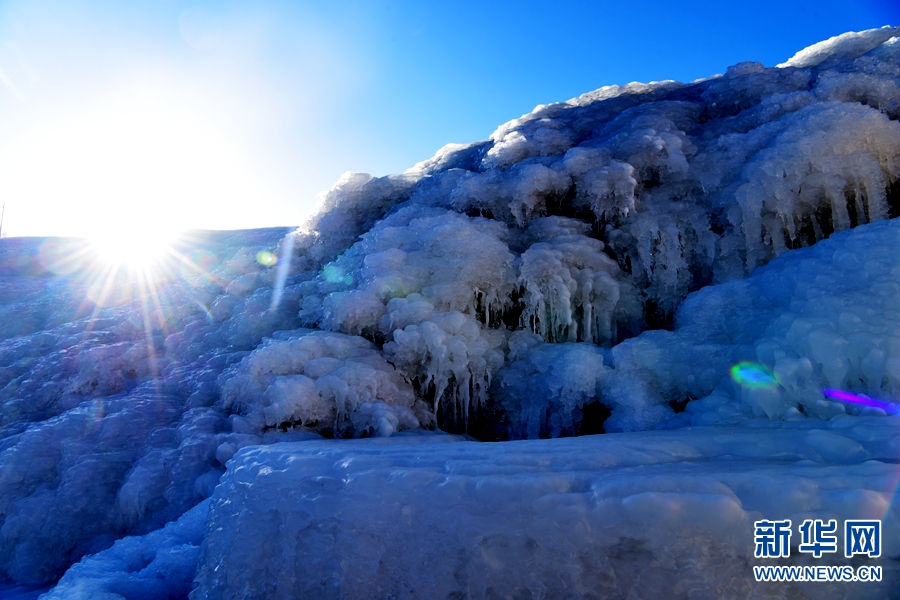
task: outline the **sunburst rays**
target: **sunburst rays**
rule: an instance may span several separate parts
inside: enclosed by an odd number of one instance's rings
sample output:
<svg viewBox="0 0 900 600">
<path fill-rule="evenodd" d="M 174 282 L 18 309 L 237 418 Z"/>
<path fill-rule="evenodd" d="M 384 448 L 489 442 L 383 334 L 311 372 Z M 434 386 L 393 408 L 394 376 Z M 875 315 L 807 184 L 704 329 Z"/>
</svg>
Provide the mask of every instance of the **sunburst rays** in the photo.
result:
<svg viewBox="0 0 900 600">
<path fill-rule="evenodd" d="M 60 276 L 66 276 L 83 286 L 85 293 L 77 312 L 89 321 L 83 336 L 89 335 L 105 310 L 120 308 L 133 314 L 134 320 L 143 331 L 152 378 L 157 379 L 159 374 L 157 348 L 154 338 L 158 332 L 165 338 L 172 332 L 172 327 L 182 309 L 185 291 L 211 284 L 224 284 L 214 272 L 218 259 L 213 253 L 196 249 L 197 244 L 190 234 L 183 233 L 178 236 L 166 236 L 148 243 L 146 236 L 134 235 L 131 240 L 121 235 L 100 240 L 66 239 L 49 239 L 40 247 L 39 258 L 42 269 Z M 188 303 L 197 306 L 197 310 L 210 319 L 209 309 L 199 300 Z"/>
</svg>

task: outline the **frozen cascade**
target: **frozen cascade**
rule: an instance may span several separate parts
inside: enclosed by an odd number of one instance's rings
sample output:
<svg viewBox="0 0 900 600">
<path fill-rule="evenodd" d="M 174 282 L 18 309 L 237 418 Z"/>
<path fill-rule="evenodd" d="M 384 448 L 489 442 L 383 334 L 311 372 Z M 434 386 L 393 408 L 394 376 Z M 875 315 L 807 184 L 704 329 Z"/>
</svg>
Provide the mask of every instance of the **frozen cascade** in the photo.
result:
<svg viewBox="0 0 900 600">
<path fill-rule="evenodd" d="M 622 595 L 750 595 L 751 523 L 757 518 L 879 518 L 883 522 L 882 588 L 772 586 L 773 595 L 890 595 L 898 588 L 897 425 L 889 400 L 900 395 L 900 346 L 898 342 L 900 169 L 900 27 L 844 35 L 815 45 L 774 69 L 748 61 L 706 80 L 611 86 L 535 110 L 499 127 L 487 141 L 448 145 L 404 173 L 380 178 L 348 172 L 321 199 L 320 209 L 303 228 L 191 234 L 153 281 L 154 293 L 120 273 L 104 291 L 106 274 L 76 240 L 0 239 L 0 580 L 58 586 L 48 597 L 134 598 L 352 596 L 365 589 L 388 597 Z M 772 386 L 747 388 L 728 375 L 743 360 L 771 373 Z M 824 388 L 837 388 L 885 409 L 822 396 Z M 487 445 L 435 429 L 491 440 L 521 440 Z"/>
<path fill-rule="evenodd" d="M 758 152 L 742 169 L 741 180 L 734 193 L 742 212 L 742 226 L 747 244 L 747 260 L 749 270 L 773 253 L 777 256 L 798 238 L 800 228 L 808 224 L 814 235 L 812 242 L 824 236 L 823 230 L 841 231 L 852 226 L 886 218 L 888 213 L 885 191 L 889 180 L 896 180 L 900 171 L 900 123 L 888 120 L 884 114 L 859 104 L 822 102 L 799 110 L 784 119 L 784 129 L 778 133 L 771 146 Z"/>
<path fill-rule="evenodd" d="M 492 394 L 504 408 L 508 422 L 503 424 L 503 438 L 522 439 L 552 438 L 579 434 L 583 419 L 582 407 L 599 400 L 604 379 L 611 370 L 605 366 L 603 353 L 593 344 L 583 343 L 543 344 L 538 336 L 518 331 L 510 341 L 510 364 L 500 371 L 495 378 Z"/>
<path fill-rule="evenodd" d="M 555 237 L 533 244 L 522 254 L 519 281 L 524 291 L 523 301 L 525 305 L 522 320 L 548 342 L 585 341 L 607 345 L 617 342 L 617 325 L 620 321 L 624 325 L 639 318 L 641 309 L 637 294 L 616 263 L 603 252 L 604 243 L 577 233 Z"/>
<path fill-rule="evenodd" d="M 475 174 L 463 180 L 459 184 L 450 194 L 450 200 L 454 209 L 493 217 L 521 227 L 533 218 L 547 214 L 547 201 L 564 197 L 571 186 L 571 178 L 565 173 L 549 168 L 542 164 L 524 160 L 507 171 L 490 170 Z"/>
<path fill-rule="evenodd" d="M 891 210 L 886 190 L 900 175 L 900 126 L 884 109 L 899 72 L 891 36 L 882 31 L 862 44 L 825 62 L 822 71 L 812 64 L 768 69 L 757 63 L 738 64 L 721 77 L 686 86 L 670 83 L 605 89 L 568 102 L 544 106 L 497 129 L 489 145 L 451 146 L 397 179 L 386 179 L 370 192 L 377 181 L 348 175 L 336 186 L 322 215 L 333 213 L 343 236 L 347 215 L 366 193 L 388 215 L 322 270 L 316 284 L 305 284 L 302 315 L 306 324 L 368 337 L 399 358 L 398 343 L 421 347 L 414 356 L 442 357 L 446 351 L 425 351 L 419 326 L 428 319 L 420 313 L 412 337 L 395 334 L 386 305 L 393 299 L 421 293 L 437 312 L 459 311 L 473 316 L 484 329 L 498 328 L 505 315 L 519 313 L 521 322 L 551 342 L 584 341 L 609 345 L 640 331 L 642 317 L 650 316 L 650 325 L 669 324 L 677 304 L 694 288 L 743 276 L 786 250 L 815 243 L 835 231 L 886 218 Z M 434 357 L 429 368 L 400 368 L 425 396 L 436 393 L 435 412 L 448 389 L 454 403 L 467 406 L 472 382 L 491 377 L 476 359 L 474 370 L 459 371 L 461 351 L 455 351 L 456 362 Z M 532 223 L 567 216 L 592 227 L 565 234 L 586 236 L 580 241 L 529 236 Z M 324 239 L 331 239 L 329 217 L 317 216 L 308 228 Z M 860 76 L 853 89 L 840 87 L 848 73 Z M 455 210 L 493 220 L 468 222 Z"/>
<path fill-rule="evenodd" d="M 506 340 L 506 332 L 502 330 L 485 330 L 469 316 L 454 311 L 443 313 L 431 313 L 427 320 L 394 331 L 393 340 L 384 346 L 385 355 L 408 378 L 416 381 L 421 394 L 433 397 L 433 415 L 438 419 L 442 400 L 446 400 L 444 407 L 448 414 L 445 426 L 467 432 L 469 415 L 472 409 L 480 409 L 486 400 L 492 377 L 505 361 L 502 350 Z M 409 305 L 394 301 L 399 313 Z"/>
<path fill-rule="evenodd" d="M 563 170 L 572 177 L 575 185 L 581 192 L 582 199 L 587 201 L 586 205 L 598 220 L 612 220 L 617 217 L 624 218 L 635 208 L 635 192 L 638 182 L 634 175 L 634 167 L 629 163 L 610 159 L 608 153 L 598 149 L 579 146 L 567 151 L 562 162 Z"/>
</svg>

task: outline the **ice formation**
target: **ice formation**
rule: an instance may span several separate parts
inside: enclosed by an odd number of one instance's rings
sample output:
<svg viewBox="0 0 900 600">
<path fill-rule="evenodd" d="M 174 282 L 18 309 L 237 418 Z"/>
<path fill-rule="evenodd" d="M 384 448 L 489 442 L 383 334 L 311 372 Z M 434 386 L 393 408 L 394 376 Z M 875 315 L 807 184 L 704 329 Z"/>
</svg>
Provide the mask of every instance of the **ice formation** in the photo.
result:
<svg viewBox="0 0 900 600">
<path fill-rule="evenodd" d="M 619 325 L 625 326 L 640 317 L 641 309 L 636 292 L 615 261 L 603 253 L 604 244 L 598 240 L 579 234 L 569 234 L 534 243 L 522 254 L 519 281 L 524 293 L 523 322 L 542 336 L 546 342 L 585 341 L 607 345 L 617 342 Z"/>
<path fill-rule="evenodd" d="M 792 251 L 756 271 L 750 277 L 706 288 L 691 295 L 679 308 L 674 331 L 652 331 L 624 342 L 611 350 L 614 372 L 608 385 L 612 390 L 625 390 L 632 407 L 682 399 L 694 399 L 667 426 L 710 424 L 735 424 L 758 416 L 782 421 L 812 415 L 825 420 L 848 411 L 858 414 L 878 413 L 878 409 L 830 401 L 822 395 L 825 388 L 835 388 L 886 399 L 900 398 L 900 381 L 896 311 L 900 301 L 900 222 L 894 220 L 876 223 L 840 233 L 809 248 Z M 748 360 L 767 366 L 772 370 L 778 385 L 770 387 L 739 386 L 728 375 L 729 366 Z M 678 368 L 686 362 L 700 367 L 688 370 Z"/>
<path fill-rule="evenodd" d="M 427 418 L 427 409 L 415 406 L 416 398 L 412 388 L 366 339 L 332 332 L 300 330 L 291 336 L 279 336 L 264 343 L 237 365 L 234 372 L 228 371 L 222 376 L 222 407 L 232 413 L 232 427 L 236 432 L 257 433 L 273 428 L 301 426 L 340 437 L 346 434 L 389 436 L 395 431 L 420 427 L 420 423 L 413 411 L 414 406 Z M 230 442 L 216 452 L 223 465 L 235 451 Z"/>
<path fill-rule="evenodd" d="M 842 35 L 808 48 L 775 69 L 743 62 L 708 80 L 609 86 L 565 102 L 543 106 L 498 128 L 488 141 L 449 146 L 402 174 L 379 178 L 348 172 L 322 199 L 319 210 L 303 228 L 191 234 L 155 272 L 140 278 L 110 274 L 79 240 L 0 239 L 0 583 L 52 585 L 46 598 L 260 598 L 392 596 L 557 597 L 763 594 L 750 580 L 754 519 L 877 518 L 884 524 L 883 583 L 869 587 L 771 585 L 772 595 L 891 597 L 900 589 L 897 418 L 884 413 L 900 395 L 900 254 L 900 27 Z M 872 407 L 840 398 L 870 398 Z"/>
<path fill-rule="evenodd" d="M 205 500 L 162 528 L 141 536 L 126 537 L 115 542 L 111 548 L 99 552 L 72 566 L 50 592 L 41 596 L 45 600 L 69 600 L 75 598 L 89 598 L 99 600 L 118 600 L 123 597 L 155 600 L 187 597 L 192 588 L 201 543 L 204 539 L 210 500 Z"/>
<path fill-rule="evenodd" d="M 279 599 L 391 596 L 398 598 L 577 597 L 581 598 L 800 597 L 894 598 L 900 578 L 900 564 L 882 558 L 883 578 L 879 583 L 756 584 L 747 579 L 753 559 L 753 522 L 762 518 L 884 518 L 884 557 L 900 555 L 899 514 L 889 507 L 897 479 L 897 465 L 872 459 L 898 455 L 897 438 L 873 439 L 870 428 L 883 432 L 883 418 L 843 416 L 814 429 L 798 423 L 790 427 L 726 428 L 696 432 L 685 430 L 489 444 L 428 437 L 352 441 L 340 446 L 319 442 L 247 448 L 235 457 L 211 501 L 208 531 L 193 599 L 233 597 Z M 791 564 L 841 564 L 837 559 L 809 561 L 795 552 Z M 891 417 L 893 432 L 900 417 Z"/>
<path fill-rule="evenodd" d="M 581 433 L 583 407 L 598 401 L 602 382 L 609 370 L 604 364 L 604 356 L 598 347 L 588 343 L 543 344 L 538 336 L 524 332 L 510 342 L 510 364 L 499 373 L 494 384 L 494 396 L 506 414 L 506 419 L 501 424 L 511 438 L 518 439 L 557 437 Z"/>
</svg>

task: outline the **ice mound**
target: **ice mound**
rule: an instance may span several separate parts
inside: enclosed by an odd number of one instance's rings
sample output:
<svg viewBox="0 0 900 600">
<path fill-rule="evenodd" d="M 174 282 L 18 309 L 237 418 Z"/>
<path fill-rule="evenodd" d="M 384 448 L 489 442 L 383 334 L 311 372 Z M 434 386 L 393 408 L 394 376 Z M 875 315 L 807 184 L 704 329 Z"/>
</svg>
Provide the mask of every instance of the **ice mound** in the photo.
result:
<svg viewBox="0 0 900 600">
<path fill-rule="evenodd" d="M 882 518 L 884 544 L 881 558 L 865 560 L 884 569 L 882 582 L 850 585 L 844 583 L 766 584 L 766 594 L 857 598 L 894 597 L 900 574 L 895 558 L 900 552 L 900 514 L 891 499 L 896 481 L 896 466 L 868 458 L 897 456 L 896 419 L 844 417 L 825 430 L 705 428 L 698 431 L 650 432 L 485 445 L 471 442 L 409 444 L 399 440 L 361 440 L 338 445 L 315 442 L 248 448 L 236 455 L 211 501 L 207 536 L 192 597 L 196 600 L 233 597 L 269 599 L 365 597 L 388 595 L 398 598 L 493 597 L 692 597 L 752 595 L 762 584 L 753 583 L 751 565 L 767 563 L 753 557 L 753 522 L 760 519 Z M 796 551 L 799 535 L 792 536 L 793 556 L 777 564 L 850 564 L 839 554 L 813 561 Z M 838 447 L 855 447 L 855 454 L 836 456 Z"/>
<path fill-rule="evenodd" d="M 308 266 L 317 266 L 332 259 L 355 241 L 357 237 L 369 230 L 375 222 L 383 218 L 389 209 L 399 202 L 407 198 L 415 181 L 414 177 L 404 175 L 375 178 L 367 174 L 349 172 L 344 174 L 332 189 L 320 196 L 319 210 L 299 233 L 300 240 L 296 247 L 303 250 L 308 260 Z"/>
<path fill-rule="evenodd" d="M 316 280 L 303 285 L 310 291 L 303 300 L 300 316 L 309 325 L 366 336 L 383 344 L 384 355 L 416 389 L 421 397 L 431 402 L 428 411 L 419 410 L 418 419 L 427 424 L 437 420 L 465 430 L 470 407 L 481 406 L 493 375 L 503 362 L 504 329 L 486 329 L 484 325 L 498 325 L 510 310 L 516 282 L 515 259 L 507 244 L 509 233 L 502 224 L 480 217 L 469 217 L 446 209 L 411 203 L 376 224 L 361 240 L 336 260 L 326 265 Z"/>
<path fill-rule="evenodd" d="M 821 391 L 833 387 L 885 401 L 900 397 L 900 347 L 898 343 L 896 306 L 900 297 L 900 222 L 896 219 L 863 226 L 833 236 L 810 248 L 788 252 L 745 279 L 706 288 L 689 296 L 679 309 L 674 332 L 648 332 L 612 348 L 613 373 L 609 377 L 611 395 L 643 396 L 643 402 L 660 404 L 677 399 L 692 400 L 668 425 L 734 423 L 757 417 L 781 420 L 828 419 L 840 414 L 883 413 L 883 409 L 828 400 Z M 729 367 L 746 360 L 769 368 L 776 380 L 772 386 L 757 388 L 738 385 L 728 374 Z"/>
<path fill-rule="evenodd" d="M 261 434 L 265 429 L 300 426 L 337 437 L 370 435 L 389 436 L 395 431 L 420 427 L 420 422 L 412 409 L 417 408 L 425 419 L 430 415 L 421 405 L 417 406 L 412 388 L 377 351 L 371 342 L 361 337 L 329 332 L 301 330 L 292 334 L 267 341 L 247 356 L 233 369 L 220 375 L 223 409 L 232 413 L 232 426 L 236 432 Z"/>
<path fill-rule="evenodd" d="M 309 292 L 304 298 L 301 316 L 311 325 L 358 335 L 365 333 L 372 336 L 376 330 L 387 337 L 393 332 L 392 325 L 379 323 L 391 299 L 420 293 L 439 311 L 453 310 L 467 313 L 485 323 L 495 321 L 510 308 L 515 278 L 513 267 L 514 257 L 507 245 L 508 232 L 502 224 L 482 218 L 472 218 L 448 210 L 411 204 L 381 221 L 356 244 L 337 260 L 326 265 L 315 282 L 308 284 Z"/>
</svg>

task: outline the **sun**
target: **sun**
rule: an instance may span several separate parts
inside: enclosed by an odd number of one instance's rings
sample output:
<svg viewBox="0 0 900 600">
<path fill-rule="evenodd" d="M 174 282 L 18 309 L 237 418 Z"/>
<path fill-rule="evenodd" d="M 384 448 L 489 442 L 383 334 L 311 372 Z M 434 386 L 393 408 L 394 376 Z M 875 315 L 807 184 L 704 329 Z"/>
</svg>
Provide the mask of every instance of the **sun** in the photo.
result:
<svg viewBox="0 0 900 600">
<path fill-rule="evenodd" d="M 122 305 L 134 300 L 138 301 L 146 323 L 154 306 L 160 307 L 170 280 L 177 275 L 179 262 L 184 260 L 176 249 L 179 236 L 175 231 L 145 223 L 139 226 L 137 221 L 133 224 L 110 223 L 101 231 L 96 232 L 82 243 L 81 256 L 74 262 L 77 266 L 76 276 L 86 282 L 86 298 L 95 305 L 95 313 L 103 308 Z"/>
<path fill-rule="evenodd" d="M 178 241 L 180 234 L 173 230 L 151 226 L 122 226 L 112 228 L 101 233 L 97 233 L 89 237 L 90 248 L 98 261 L 114 267 L 123 267 L 129 270 L 139 270 L 149 274 L 173 254 L 173 245 Z"/>
</svg>

